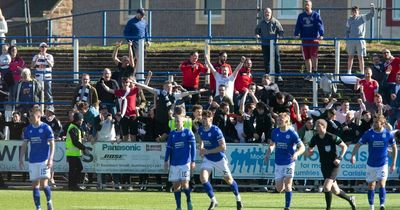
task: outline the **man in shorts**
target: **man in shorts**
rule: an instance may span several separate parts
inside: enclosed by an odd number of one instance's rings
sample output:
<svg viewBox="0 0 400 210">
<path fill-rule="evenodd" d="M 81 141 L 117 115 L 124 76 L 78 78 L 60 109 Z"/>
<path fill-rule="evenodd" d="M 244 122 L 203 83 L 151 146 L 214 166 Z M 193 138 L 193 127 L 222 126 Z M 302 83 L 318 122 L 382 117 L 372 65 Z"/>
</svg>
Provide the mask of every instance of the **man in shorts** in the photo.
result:
<svg viewBox="0 0 400 210">
<path fill-rule="evenodd" d="M 192 210 L 193 208 L 191 201 L 190 194 L 189 182 L 190 178 L 190 171 L 195 168 L 196 148 L 196 144 L 195 137 L 193 133 L 190 129 L 184 128 L 185 114 L 175 115 L 175 125 L 176 129 L 171 131 L 168 137 L 166 150 L 165 157 L 164 168 L 167 170 L 169 167 L 169 176 L 168 180 L 173 183 L 173 187 L 177 210 L 181 210 L 181 190 L 185 193 L 187 200 L 187 206 L 188 210 Z"/>
<path fill-rule="evenodd" d="M 371 3 L 371 10 L 368 14 L 360 15 L 359 13 L 359 9 L 357 6 L 353 6 L 351 11 L 352 15 L 347 21 L 346 26 L 346 38 L 361 39 L 359 40 L 347 40 L 346 45 L 348 56 L 348 74 L 351 74 L 354 59 L 354 55 L 357 55 L 358 57 L 360 72 L 364 75 L 364 58 L 366 55 L 366 44 L 365 40 L 360 40 L 365 37 L 365 29 L 366 31 L 365 23 L 371 20 L 374 15 L 375 7 L 373 3 Z"/>
<path fill-rule="evenodd" d="M 318 47 L 320 42 L 323 38 L 324 32 L 324 27 L 323 22 L 321 16 L 317 12 L 312 10 L 312 2 L 309 0 L 305 0 L 305 11 L 299 14 L 297 20 L 295 28 L 294 36 L 302 38 L 302 51 L 306 66 L 306 71 L 310 74 L 312 70 L 314 74 L 317 73 L 318 56 Z M 311 80 L 310 75 L 305 78 L 307 80 Z"/>
<path fill-rule="evenodd" d="M 337 183 L 336 178 L 338 174 L 339 170 L 339 166 L 347 150 L 347 145 L 337 136 L 326 131 L 327 127 L 327 123 L 324 119 L 320 119 L 316 121 L 316 127 L 317 133 L 312 138 L 309 144 L 308 154 L 311 156 L 314 151 L 314 147 L 317 146 L 320 158 L 321 167 L 321 171 L 323 175 L 324 181 L 323 189 L 325 194 L 326 206 L 326 210 L 331 210 L 332 192 L 339 197 L 349 202 L 352 208 L 352 210 L 356 210 L 355 200 L 354 196 L 349 197 L 344 191 L 340 189 Z M 336 144 L 341 148 L 340 156 L 337 155 Z"/>
<path fill-rule="evenodd" d="M 200 179 L 205 191 L 208 195 L 211 200 L 208 210 L 212 210 L 217 207 L 218 203 L 214 195 L 213 189 L 209 180 L 209 175 L 210 177 L 212 171 L 216 169 L 222 172 L 224 177 L 225 182 L 229 185 L 236 198 L 237 210 L 241 210 L 243 208 L 240 195 L 236 181 L 232 178 L 231 172 L 228 166 L 228 161 L 224 152 L 226 149 L 225 139 L 224 138 L 221 130 L 216 126 L 212 124 L 213 120 L 213 114 L 210 110 L 205 110 L 202 114 L 202 125 L 198 131 L 201 139 L 200 148 L 200 153 L 203 158 L 203 162 L 201 166 Z"/>
<path fill-rule="evenodd" d="M 52 210 L 53 206 L 51 198 L 51 189 L 48 185 L 48 181 L 51 177 L 50 174 L 53 163 L 54 152 L 55 150 L 54 135 L 52 130 L 50 126 L 45 123 L 41 122 L 42 111 L 39 106 L 35 105 L 31 110 L 30 115 L 30 120 L 31 124 L 25 129 L 24 134 L 24 141 L 21 148 L 19 160 L 20 169 L 24 169 L 24 158 L 28 143 L 30 143 L 29 164 L 29 177 L 32 182 L 33 196 L 34 203 L 37 210 L 41 210 L 40 197 L 40 186 L 43 186 L 44 191 L 46 196 L 47 204 L 47 209 Z"/>
<path fill-rule="evenodd" d="M 367 163 L 367 167 L 366 180 L 368 184 L 368 201 L 370 206 L 370 210 L 374 210 L 374 195 L 376 183 L 377 181 L 379 185 L 379 190 L 380 210 L 385 210 L 385 205 L 386 191 L 385 187 L 388 174 L 388 147 L 391 146 L 392 150 L 392 162 L 390 168 L 391 173 L 395 171 L 396 162 L 397 154 L 397 148 L 395 140 L 393 136 L 389 130 L 384 127 L 386 123 L 386 118 L 382 115 L 375 115 L 373 123 L 373 127 L 364 133 L 360 140 L 354 147 L 351 158 L 351 162 L 353 165 L 356 161 L 356 155 L 361 145 L 368 144 L 368 151 L 369 153 Z"/>
<path fill-rule="evenodd" d="M 285 205 L 284 209 L 289 210 L 291 202 L 292 196 L 292 188 L 295 166 L 295 160 L 305 151 L 305 147 L 295 130 L 292 129 L 289 114 L 285 112 L 278 114 L 278 128 L 273 129 L 271 136 L 271 141 L 267 153 L 265 157 L 265 163 L 268 163 L 271 154 L 276 147 L 275 154 L 275 181 L 276 189 L 279 193 L 285 191 Z M 296 151 L 294 148 L 296 145 Z"/>
</svg>

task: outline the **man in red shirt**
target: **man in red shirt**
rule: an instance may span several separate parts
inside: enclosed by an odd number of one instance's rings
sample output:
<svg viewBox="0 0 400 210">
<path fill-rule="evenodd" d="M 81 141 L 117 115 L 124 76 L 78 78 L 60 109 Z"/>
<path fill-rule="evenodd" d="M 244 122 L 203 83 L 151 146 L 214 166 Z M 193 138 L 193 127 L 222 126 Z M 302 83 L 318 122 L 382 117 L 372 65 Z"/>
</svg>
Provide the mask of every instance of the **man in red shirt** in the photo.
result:
<svg viewBox="0 0 400 210">
<path fill-rule="evenodd" d="M 226 52 L 224 51 L 219 53 L 219 58 L 218 62 L 213 64 L 214 67 L 217 72 L 221 74 L 222 73 L 221 66 L 227 66 L 229 70 L 228 75 L 229 77 L 232 73 L 231 65 L 227 63 L 227 57 L 228 57 Z M 216 88 L 216 82 L 214 77 L 213 74 L 210 74 L 210 87 L 211 95 L 214 95 Z"/>
<path fill-rule="evenodd" d="M 185 61 L 180 64 L 180 68 L 182 72 L 183 79 L 182 80 L 182 85 L 186 90 L 190 91 L 199 89 L 199 84 L 200 76 L 199 78 L 200 73 L 206 73 L 208 69 L 201 63 L 198 60 L 199 56 L 198 52 L 192 52 L 189 59 Z M 200 95 L 193 95 L 192 97 L 191 104 L 199 104 Z"/>
<path fill-rule="evenodd" d="M 253 81 L 251 71 L 252 63 L 251 59 L 247 58 L 242 68 L 240 69 L 235 81 L 234 86 L 235 93 L 234 96 L 234 101 L 235 109 L 234 107 L 235 112 L 238 111 L 239 102 L 245 91 Z"/>
<path fill-rule="evenodd" d="M 102 85 L 105 90 L 106 91 L 113 94 L 118 97 L 118 100 L 120 108 L 120 124 L 122 132 L 123 137 L 123 141 L 136 141 L 136 137 L 138 129 L 137 128 L 137 123 L 136 119 L 137 115 L 136 110 L 136 98 L 139 88 L 135 86 L 132 79 L 128 77 L 123 79 L 122 84 L 122 89 L 114 90 L 105 85 L 103 80 Z"/>
<path fill-rule="evenodd" d="M 400 70 L 400 58 L 392 56 L 390 51 L 388 49 L 384 49 L 383 51 L 382 49 L 383 56 L 386 61 L 384 64 L 385 70 L 388 75 L 387 82 L 390 83 L 395 83 L 396 81 L 396 75 Z"/>
<path fill-rule="evenodd" d="M 372 70 L 370 67 L 366 67 L 364 73 L 365 71 L 365 78 L 361 80 L 359 80 L 358 85 L 358 87 L 360 88 L 361 94 L 362 92 L 365 98 L 365 101 L 372 104 L 374 103 L 374 94 L 378 91 L 379 85 L 377 81 L 373 79 L 372 78 Z"/>
</svg>

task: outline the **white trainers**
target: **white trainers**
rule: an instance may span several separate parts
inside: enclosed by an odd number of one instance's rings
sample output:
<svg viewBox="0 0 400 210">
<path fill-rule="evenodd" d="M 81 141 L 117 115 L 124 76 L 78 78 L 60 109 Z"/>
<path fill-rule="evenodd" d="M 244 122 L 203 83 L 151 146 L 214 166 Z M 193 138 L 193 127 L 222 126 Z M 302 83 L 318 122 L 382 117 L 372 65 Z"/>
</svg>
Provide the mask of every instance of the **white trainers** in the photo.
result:
<svg viewBox="0 0 400 210">
<path fill-rule="evenodd" d="M 208 210 L 214 210 L 216 206 L 217 208 L 218 204 L 218 203 L 213 201 L 212 200 L 209 206 Z"/>
<path fill-rule="evenodd" d="M 374 205 L 370 205 L 369 210 L 374 210 Z"/>
</svg>

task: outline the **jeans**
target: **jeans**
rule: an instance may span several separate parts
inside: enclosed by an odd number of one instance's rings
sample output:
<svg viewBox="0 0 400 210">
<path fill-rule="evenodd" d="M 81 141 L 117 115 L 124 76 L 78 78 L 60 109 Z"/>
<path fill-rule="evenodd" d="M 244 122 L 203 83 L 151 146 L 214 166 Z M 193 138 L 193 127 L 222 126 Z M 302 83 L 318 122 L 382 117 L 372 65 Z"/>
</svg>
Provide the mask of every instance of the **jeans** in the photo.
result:
<svg viewBox="0 0 400 210">
<path fill-rule="evenodd" d="M 52 81 L 45 81 L 43 82 L 44 84 L 44 98 L 46 102 L 53 103 L 52 90 Z"/>
<path fill-rule="evenodd" d="M 270 45 L 262 45 L 262 50 L 264 62 L 264 66 L 266 71 L 266 73 L 270 73 Z M 275 73 L 281 73 L 281 67 L 280 60 L 279 47 L 275 45 L 275 61 Z"/>
</svg>

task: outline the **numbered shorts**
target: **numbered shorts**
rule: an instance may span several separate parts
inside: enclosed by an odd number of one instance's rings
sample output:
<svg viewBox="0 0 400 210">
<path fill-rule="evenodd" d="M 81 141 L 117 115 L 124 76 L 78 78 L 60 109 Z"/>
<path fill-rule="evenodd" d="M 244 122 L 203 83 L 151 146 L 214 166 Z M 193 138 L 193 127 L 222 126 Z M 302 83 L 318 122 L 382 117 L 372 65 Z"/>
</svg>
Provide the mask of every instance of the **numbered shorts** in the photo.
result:
<svg viewBox="0 0 400 210">
<path fill-rule="evenodd" d="M 222 172 L 224 176 L 231 176 L 231 172 L 229 168 L 227 158 L 225 157 L 221 159 L 222 160 L 216 162 L 208 160 L 205 156 L 203 159 L 203 161 L 201 167 L 201 169 L 206 169 L 204 170 L 212 171 L 214 168 Z"/>
<path fill-rule="evenodd" d="M 371 167 L 367 165 L 366 174 L 366 180 L 368 183 L 376 181 L 381 181 L 379 180 L 387 179 L 388 173 L 388 165 L 386 164 L 380 167 Z"/>
<path fill-rule="evenodd" d="M 294 161 L 293 163 L 292 163 L 288 165 L 279 165 L 275 164 L 275 180 L 280 180 L 286 178 L 292 178 L 294 177 L 295 163 Z"/>
<path fill-rule="evenodd" d="M 171 165 L 169 170 L 169 174 L 168 181 L 173 182 L 177 182 L 187 180 L 185 181 L 189 181 L 190 179 L 190 163 L 187 163 L 189 164 L 175 166 Z"/>
<path fill-rule="evenodd" d="M 41 179 L 50 179 L 51 175 L 50 174 L 50 168 L 48 168 L 47 163 L 47 159 L 46 161 L 38 163 L 29 163 L 29 177 L 30 181 L 35 181 Z"/>
</svg>

